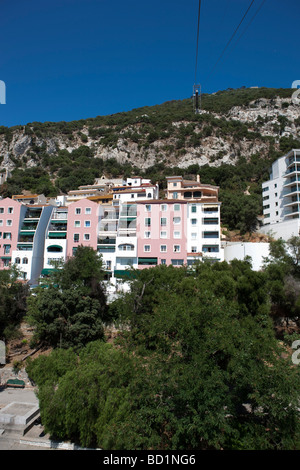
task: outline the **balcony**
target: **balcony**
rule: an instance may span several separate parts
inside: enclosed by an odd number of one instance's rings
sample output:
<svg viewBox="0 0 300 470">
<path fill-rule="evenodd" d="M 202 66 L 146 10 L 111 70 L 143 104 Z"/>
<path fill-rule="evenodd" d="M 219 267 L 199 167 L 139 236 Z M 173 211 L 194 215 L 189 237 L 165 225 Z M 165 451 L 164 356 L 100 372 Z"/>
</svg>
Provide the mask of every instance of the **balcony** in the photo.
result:
<svg viewBox="0 0 300 470">
<path fill-rule="evenodd" d="M 34 235 L 35 234 L 29 235 L 29 234 L 27 235 L 23 233 L 22 235 L 21 232 L 18 240 L 18 243 L 33 243 Z"/>
<path fill-rule="evenodd" d="M 114 238 L 108 238 L 108 237 L 106 238 L 98 237 L 97 244 L 100 245 L 115 245 L 116 243 L 116 239 Z"/>
<path fill-rule="evenodd" d="M 40 219 L 41 214 L 42 210 L 42 209 L 38 210 L 27 210 L 26 214 L 25 215 L 25 219 Z"/>
<path fill-rule="evenodd" d="M 23 224 L 21 228 L 21 231 L 35 231 L 37 227 L 38 223 L 38 221 L 35 221 L 35 222 L 31 220 L 25 220 L 24 219 Z"/>
<path fill-rule="evenodd" d="M 55 224 L 51 223 L 49 226 L 48 231 L 67 231 L 67 224 Z"/>
<path fill-rule="evenodd" d="M 52 216 L 52 220 L 62 220 L 67 221 L 68 217 L 68 213 L 66 212 L 54 212 L 54 214 Z"/>
</svg>

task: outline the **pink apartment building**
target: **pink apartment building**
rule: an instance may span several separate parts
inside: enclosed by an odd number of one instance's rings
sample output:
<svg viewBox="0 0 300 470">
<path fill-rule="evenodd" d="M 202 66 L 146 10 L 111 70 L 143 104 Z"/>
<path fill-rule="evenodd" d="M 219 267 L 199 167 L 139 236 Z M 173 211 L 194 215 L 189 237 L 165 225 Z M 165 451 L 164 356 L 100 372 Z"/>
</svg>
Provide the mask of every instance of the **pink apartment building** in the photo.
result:
<svg viewBox="0 0 300 470">
<path fill-rule="evenodd" d="M 137 240 L 138 268 L 142 269 L 146 267 L 162 264 L 179 266 L 187 263 L 187 205 L 186 201 L 178 200 L 151 200 L 149 201 L 142 201 L 137 203 Z"/>
<path fill-rule="evenodd" d="M 24 213 L 27 208 L 20 203 L 9 198 L 4 198 L 6 199 L 0 200 L 0 269 L 3 269 L 9 266 L 12 261 L 12 251 L 17 249 L 18 238 L 20 221 L 22 219 L 21 214 L 22 210 Z"/>
<path fill-rule="evenodd" d="M 67 238 L 67 257 L 72 257 L 78 245 L 89 246 L 96 250 L 97 250 L 98 233 L 99 227 L 101 205 L 87 199 L 83 199 L 73 203 L 68 206 L 68 215 Z"/>
</svg>

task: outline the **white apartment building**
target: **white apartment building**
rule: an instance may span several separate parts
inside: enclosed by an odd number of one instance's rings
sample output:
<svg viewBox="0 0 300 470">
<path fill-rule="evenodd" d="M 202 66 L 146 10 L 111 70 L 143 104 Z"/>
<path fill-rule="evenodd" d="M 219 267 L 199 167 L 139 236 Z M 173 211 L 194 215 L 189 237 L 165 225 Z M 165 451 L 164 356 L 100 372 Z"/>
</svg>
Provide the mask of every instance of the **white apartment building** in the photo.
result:
<svg viewBox="0 0 300 470">
<path fill-rule="evenodd" d="M 187 263 L 191 265 L 194 260 L 200 260 L 205 259 L 213 261 L 223 261 L 223 253 L 221 249 L 221 244 L 220 209 L 221 203 L 217 201 L 211 204 L 194 201 L 187 204 Z"/>
<path fill-rule="evenodd" d="M 67 229 L 68 209 L 65 207 L 54 207 L 46 229 L 46 234 L 44 250 L 44 260 L 43 269 L 41 274 L 44 275 L 46 274 L 54 268 L 56 262 L 65 262 L 67 254 Z"/>
<path fill-rule="evenodd" d="M 264 219 L 264 224 L 260 231 L 264 233 L 270 233 L 276 238 L 282 238 L 286 240 L 294 235 L 299 235 L 300 221 L 300 149 L 293 149 L 285 155 L 274 162 L 271 169 L 270 179 L 262 184 L 263 211 Z"/>
</svg>

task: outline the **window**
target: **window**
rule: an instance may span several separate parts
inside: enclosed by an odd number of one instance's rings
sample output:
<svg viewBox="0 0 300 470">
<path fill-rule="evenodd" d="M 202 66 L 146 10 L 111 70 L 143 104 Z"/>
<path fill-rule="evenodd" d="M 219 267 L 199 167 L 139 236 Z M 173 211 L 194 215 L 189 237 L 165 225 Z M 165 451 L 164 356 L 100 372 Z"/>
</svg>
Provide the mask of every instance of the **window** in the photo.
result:
<svg viewBox="0 0 300 470">
<path fill-rule="evenodd" d="M 204 218 L 203 221 L 204 224 L 207 225 L 214 225 L 219 223 L 219 219 L 217 218 Z"/>
<path fill-rule="evenodd" d="M 160 208 L 162 212 L 167 211 L 167 205 L 166 204 L 162 204 L 160 207 Z"/>
<path fill-rule="evenodd" d="M 160 252 L 167 252 L 167 246 L 165 245 L 161 245 L 160 248 Z"/>
<path fill-rule="evenodd" d="M 180 252 L 180 245 L 174 245 L 173 250 L 175 252 Z"/>
<path fill-rule="evenodd" d="M 148 213 L 149 212 L 151 211 L 151 205 L 150 204 L 146 204 L 145 209 Z"/>
<path fill-rule="evenodd" d="M 0 240 L 2 237 L 2 232 L 0 232 Z"/>
<path fill-rule="evenodd" d="M 150 252 L 151 250 L 151 249 L 150 245 L 144 245 L 144 252 Z"/>
<path fill-rule="evenodd" d="M 13 212 L 13 207 L 9 207 L 8 210 L 8 214 L 12 214 Z"/>
<path fill-rule="evenodd" d="M 218 238 L 219 236 L 219 232 L 217 231 L 213 232 L 204 232 L 203 234 L 203 238 Z"/>
<path fill-rule="evenodd" d="M 84 234 L 84 240 L 86 241 L 90 240 L 90 234 Z"/>
<path fill-rule="evenodd" d="M 167 224 L 167 219 L 164 217 L 160 219 L 160 225 L 162 226 L 166 226 Z"/>
<path fill-rule="evenodd" d="M 85 214 L 91 214 L 91 208 L 85 208 Z"/>
<path fill-rule="evenodd" d="M 173 187 L 177 187 L 177 182 L 174 182 L 173 185 Z"/>
<path fill-rule="evenodd" d="M 172 259 L 171 262 L 172 265 L 175 266 L 182 266 L 184 264 L 184 260 L 182 259 Z"/>
<path fill-rule="evenodd" d="M 85 227 L 90 227 L 91 226 L 91 222 L 88 220 L 89 221 L 85 221 Z"/>
<path fill-rule="evenodd" d="M 160 238 L 167 238 L 167 232 L 165 231 L 161 231 L 160 234 Z"/>
<path fill-rule="evenodd" d="M 63 252 L 63 250 L 62 246 L 56 245 L 50 245 L 49 247 L 48 245 L 47 252 L 52 253 Z"/>
<path fill-rule="evenodd" d="M 4 232 L 3 235 L 3 239 L 7 239 L 10 240 L 11 238 L 11 233 L 9 232 Z"/>
<path fill-rule="evenodd" d="M 81 214 L 81 208 L 76 208 L 75 211 L 76 216 L 77 215 Z"/>
<path fill-rule="evenodd" d="M 7 220 L 6 223 L 7 226 L 11 226 L 12 224 L 12 220 Z"/>
<path fill-rule="evenodd" d="M 178 193 L 177 192 L 173 192 L 173 198 L 176 199 L 178 198 Z"/>
<path fill-rule="evenodd" d="M 197 211 L 197 206 L 196 205 L 192 205 L 191 207 L 191 211 L 192 213 L 196 213 Z"/>
<path fill-rule="evenodd" d="M 145 218 L 145 225 L 146 227 L 150 227 L 151 225 L 151 218 Z"/>
<path fill-rule="evenodd" d="M 173 223 L 176 224 L 180 224 L 181 222 L 181 217 L 173 217 Z"/>
<path fill-rule="evenodd" d="M 191 223 L 192 225 L 196 225 L 197 223 L 197 219 L 191 219 Z"/>
<path fill-rule="evenodd" d="M 75 221 L 74 224 L 75 227 L 80 227 L 80 221 Z"/>
<path fill-rule="evenodd" d="M 149 231 L 145 231 L 144 236 L 144 238 L 151 238 L 151 232 Z"/>
<path fill-rule="evenodd" d="M 4 254 L 9 254 L 10 253 L 11 245 L 4 245 Z"/>
<path fill-rule="evenodd" d="M 191 248 L 191 252 L 194 253 L 198 252 L 197 251 L 197 247 L 196 246 L 192 246 Z"/>
<path fill-rule="evenodd" d="M 3 226 L 3 220 L 0 220 L 0 226 Z"/>
<path fill-rule="evenodd" d="M 180 204 L 174 204 L 174 211 L 180 211 Z"/>
<path fill-rule="evenodd" d="M 24 259 L 23 257 L 22 263 L 24 264 L 28 264 L 28 259 L 26 256 Z"/>
<path fill-rule="evenodd" d="M 79 242 L 79 234 L 74 234 L 74 242 Z"/>
<path fill-rule="evenodd" d="M 202 247 L 202 251 L 205 253 L 210 252 L 219 252 L 219 246 L 217 245 L 203 245 Z"/>
<path fill-rule="evenodd" d="M 132 244 L 121 244 L 117 246 L 120 251 L 133 251 L 134 249 L 134 245 Z"/>
<path fill-rule="evenodd" d="M 178 238 L 176 239 L 181 238 L 181 232 L 179 231 L 174 231 L 174 238 Z"/>
<path fill-rule="evenodd" d="M 161 263 L 162 265 L 166 265 L 166 259 L 161 259 Z"/>
<path fill-rule="evenodd" d="M 191 237 L 193 240 L 197 239 L 197 233 L 191 233 Z"/>
<path fill-rule="evenodd" d="M 0 210 L 0 214 L 3 214 L 4 212 L 4 208 L 1 207 Z"/>
<path fill-rule="evenodd" d="M 20 264 L 20 258 L 18 257 L 16 258 L 15 259 L 15 264 Z"/>
</svg>

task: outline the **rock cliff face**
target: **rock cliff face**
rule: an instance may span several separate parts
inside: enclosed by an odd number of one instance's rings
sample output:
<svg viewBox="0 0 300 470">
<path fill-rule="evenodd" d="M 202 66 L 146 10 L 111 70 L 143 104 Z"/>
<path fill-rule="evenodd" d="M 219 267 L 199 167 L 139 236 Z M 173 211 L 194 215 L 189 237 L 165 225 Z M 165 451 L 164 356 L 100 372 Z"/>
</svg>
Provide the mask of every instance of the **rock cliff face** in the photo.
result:
<svg viewBox="0 0 300 470">
<path fill-rule="evenodd" d="M 247 159 L 252 155 L 258 154 L 262 157 L 267 156 L 270 149 L 279 150 L 280 139 L 284 138 L 298 140 L 300 128 L 300 106 L 294 103 L 291 97 L 276 97 L 271 99 L 265 98 L 256 99 L 245 105 L 233 106 L 225 112 L 216 112 L 203 109 L 200 115 L 191 119 L 191 113 L 187 113 L 187 117 L 175 120 L 166 126 L 162 114 L 159 126 L 156 118 L 159 114 L 160 106 L 147 108 L 146 114 L 137 113 L 134 119 L 134 110 L 130 112 L 131 118 L 121 124 L 99 122 L 91 120 L 84 120 L 72 123 L 57 123 L 57 128 L 53 122 L 50 132 L 47 124 L 34 123 L 13 128 L 0 128 L 0 171 L 6 169 L 10 171 L 17 167 L 27 168 L 41 165 L 41 154 L 55 155 L 62 150 L 73 151 L 84 145 L 91 149 L 95 158 L 106 160 L 113 158 L 121 164 L 129 162 L 142 170 L 162 161 L 167 166 L 185 168 L 192 164 L 218 166 L 224 163 L 234 164 L 241 155 Z M 189 100 L 188 106 L 193 106 Z M 124 117 L 127 113 L 121 113 Z"/>
</svg>

